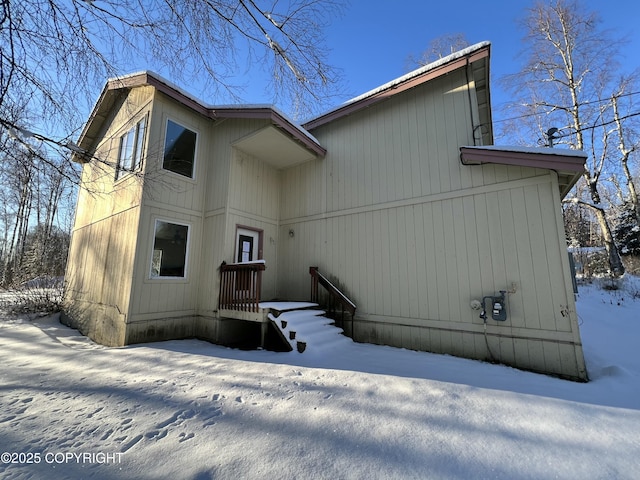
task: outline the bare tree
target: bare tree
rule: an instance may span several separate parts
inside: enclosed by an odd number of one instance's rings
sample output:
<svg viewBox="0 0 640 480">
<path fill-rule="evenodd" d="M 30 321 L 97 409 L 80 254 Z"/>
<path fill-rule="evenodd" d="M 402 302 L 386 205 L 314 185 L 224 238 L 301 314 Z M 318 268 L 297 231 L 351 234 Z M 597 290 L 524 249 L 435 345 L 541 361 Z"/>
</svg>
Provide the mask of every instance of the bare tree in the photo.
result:
<svg viewBox="0 0 640 480">
<path fill-rule="evenodd" d="M 611 105 L 613 113 L 614 128 L 617 139 L 617 148 L 620 164 L 625 181 L 626 187 L 626 195 L 622 199 L 630 204 L 632 214 L 635 218 L 636 225 L 640 226 L 640 205 L 637 182 L 632 173 L 630 166 L 633 157 L 640 149 L 640 135 L 624 119 L 620 107 L 620 102 L 623 98 L 631 82 L 627 79 L 622 80 L 619 90 L 611 97 Z"/>
<path fill-rule="evenodd" d="M 470 45 L 464 34 L 460 33 L 454 34 L 447 34 L 430 41 L 426 50 L 421 53 L 417 56 L 411 55 L 407 58 L 408 69 L 413 69 L 417 67 L 426 65 L 467 47 Z"/>
<path fill-rule="evenodd" d="M 519 73 L 507 77 L 505 82 L 516 94 L 509 117 L 516 113 L 521 127 L 527 118 L 534 119 L 530 125 L 531 138 L 544 138 L 547 145 L 563 143 L 574 149 L 583 150 L 589 155 L 583 177 L 585 197 L 577 194 L 568 200 L 592 211 L 598 223 L 607 253 L 610 270 L 614 275 L 624 274 L 624 267 L 614 240 L 607 216 L 608 205 L 600 193 L 600 182 L 620 164 L 615 154 L 614 136 L 610 126 L 615 123 L 612 106 L 615 102 L 615 73 L 619 68 L 618 62 L 620 42 L 613 40 L 610 33 L 602 30 L 598 16 L 587 10 L 578 0 L 556 0 L 550 3 L 539 3 L 528 11 L 524 20 L 526 52 L 524 66 Z M 622 122 L 623 115 L 618 115 Z"/>
<path fill-rule="evenodd" d="M 328 99 L 339 82 L 338 72 L 328 65 L 323 32 L 329 21 L 340 12 L 340 4 L 338 0 L 178 0 L 149 0 L 144 2 L 124 0 L 62 0 L 58 1 L 28 0 L 15 1 L 0 0 L 0 113 L 7 103 L 27 102 L 29 112 L 40 121 L 40 139 L 61 148 L 76 135 L 86 116 L 86 110 L 78 109 L 79 102 L 95 98 L 106 77 L 130 73 L 124 69 L 152 66 L 186 82 L 197 79 L 208 86 L 207 97 L 213 101 L 219 93 L 238 95 L 239 90 L 232 80 L 244 66 L 246 73 L 267 68 L 273 80 L 270 86 L 275 99 L 305 112 L 325 107 L 321 102 Z M 19 134 L 29 129 L 24 125 L 15 125 L 2 114 L 0 122 L 5 128 L 20 127 Z"/>
<path fill-rule="evenodd" d="M 333 95 L 339 94 L 340 75 L 328 62 L 323 33 L 330 20 L 341 12 L 340 0 L 114 0 L 91 1 L 87 0 L 0 0 L 0 176 L 2 208 L 0 212 L 0 283 L 7 284 L 21 279 L 13 273 L 24 271 L 33 276 L 52 263 L 54 256 L 47 245 L 64 245 L 65 230 L 58 227 L 59 203 L 71 185 L 79 185 L 79 172 L 70 162 L 70 153 L 85 155 L 73 144 L 106 78 L 130 73 L 131 69 L 153 69 L 182 82 L 202 84 L 207 101 L 215 103 L 220 97 L 238 99 L 243 87 L 234 79 L 243 77 L 254 82 L 256 70 L 266 70 L 272 80 L 265 85 L 273 99 L 301 114 L 307 114 L 325 107 Z M 108 163 L 107 159 L 94 158 L 99 163 Z"/>
</svg>

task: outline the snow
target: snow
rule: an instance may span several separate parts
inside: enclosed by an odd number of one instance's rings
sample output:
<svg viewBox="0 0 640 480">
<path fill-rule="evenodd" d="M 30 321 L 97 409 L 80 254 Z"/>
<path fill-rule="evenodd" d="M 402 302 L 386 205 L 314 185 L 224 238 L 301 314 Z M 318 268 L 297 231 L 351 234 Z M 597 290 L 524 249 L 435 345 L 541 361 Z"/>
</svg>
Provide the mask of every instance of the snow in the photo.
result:
<svg viewBox="0 0 640 480">
<path fill-rule="evenodd" d="M 280 301 L 276 302 L 260 302 L 259 307 L 263 309 L 271 309 L 283 312 L 289 310 L 310 308 L 311 307 L 316 307 L 319 305 L 317 303 L 307 302 L 285 302 Z"/>
<path fill-rule="evenodd" d="M 556 155 L 569 156 L 581 158 L 587 158 L 587 154 L 581 150 L 576 150 L 561 148 L 537 147 L 518 146 L 510 145 L 487 145 L 483 146 L 467 146 L 463 148 L 479 150 L 488 150 L 505 151 L 517 153 L 527 153 L 551 155 Z"/>
<path fill-rule="evenodd" d="M 112 83 L 116 83 L 142 75 L 149 75 L 192 101 L 211 111 L 215 114 L 216 110 L 241 110 L 264 109 L 270 109 L 282 118 L 292 126 L 301 134 L 320 146 L 318 139 L 305 129 L 300 123 L 295 121 L 273 104 L 264 103 L 228 104 L 217 105 L 206 102 L 198 98 L 168 79 L 153 71 L 149 70 L 143 70 L 108 79 L 106 84 Z"/>
<path fill-rule="evenodd" d="M 421 67 L 369 91 L 351 99 L 332 109 L 314 117 L 304 121 L 302 125 L 311 123 L 318 119 L 326 116 L 351 104 L 361 101 L 385 91 L 389 90 L 405 82 L 453 61 L 468 55 L 476 51 L 491 45 L 490 41 L 483 41 L 460 50 Z"/>
<path fill-rule="evenodd" d="M 234 350 L 194 340 L 173 341 L 116 348 L 102 347 L 59 323 L 56 317 L 33 319 L 4 316 L 0 323 L 0 450 L 16 455 L 2 455 L 1 479 L 133 478 L 228 479 L 422 478 L 455 479 L 483 478 L 510 479 L 640 478 L 640 362 L 636 345 L 640 332 L 640 278 L 628 276 L 619 291 L 606 291 L 595 285 L 581 285 L 577 309 L 591 383 L 576 383 L 481 362 L 342 340 L 304 353 Z M 300 311 L 282 314 L 301 320 Z"/>
</svg>

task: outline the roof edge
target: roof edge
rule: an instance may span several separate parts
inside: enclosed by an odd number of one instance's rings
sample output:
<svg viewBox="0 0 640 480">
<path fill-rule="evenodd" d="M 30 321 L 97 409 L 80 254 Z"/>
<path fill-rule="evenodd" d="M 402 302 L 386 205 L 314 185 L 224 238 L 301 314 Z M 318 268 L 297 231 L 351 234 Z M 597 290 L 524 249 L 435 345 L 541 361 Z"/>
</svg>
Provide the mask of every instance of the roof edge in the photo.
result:
<svg viewBox="0 0 640 480">
<path fill-rule="evenodd" d="M 91 125 L 96 119 L 110 92 L 116 92 L 120 90 L 144 86 L 153 86 L 157 90 L 205 117 L 215 120 L 222 118 L 258 118 L 270 120 L 276 126 L 284 131 L 317 156 L 322 156 L 326 155 L 326 150 L 314 136 L 275 107 L 271 105 L 224 106 L 218 107 L 206 103 L 196 98 L 159 75 L 149 71 L 143 71 L 108 79 L 79 137 L 79 144 L 83 141 Z"/>
<path fill-rule="evenodd" d="M 561 189 L 561 197 L 564 197 L 584 173 L 587 155 L 584 151 L 536 147 L 483 146 L 461 146 L 460 151 L 460 157 L 462 165 L 502 164 L 514 166 L 538 168 L 552 170 L 567 178 Z"/>
<path fill-rule="evenodd" d="M 356 112 L 373 104 L 455 70 L 480 59 L 489 57 L 491 42 L 485 41 L 473 45 L 415 70 L 352 99 L 341 105 L 302 124 L 305 129 L 310 130 L 342 117 Z"/>
</svg>

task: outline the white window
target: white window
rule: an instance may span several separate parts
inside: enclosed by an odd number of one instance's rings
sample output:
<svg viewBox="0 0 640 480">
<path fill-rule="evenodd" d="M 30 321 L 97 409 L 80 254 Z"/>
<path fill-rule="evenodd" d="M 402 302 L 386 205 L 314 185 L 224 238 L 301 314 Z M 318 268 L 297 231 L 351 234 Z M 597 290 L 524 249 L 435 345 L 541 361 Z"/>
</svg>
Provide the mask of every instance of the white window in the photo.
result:
<svg viewBox="0 0 640 480">
<path fill-rule="evenodd" d="M 187 257 L 189 233 L 189 226 L 187 225 L 160 220 L 156 220 L 154 231 L 154 239 L 150 275 L 151 278 L 186 278 L 186 273 Z"/>
<path fill-rule="evenodd" d="M 176 123 L 168 119 L 167 124 L 165 140 L 163 163 L 163 168 L 189 178 L 193 178 L 195 158 L 197 134 L 193 131 Z"/>
<path fill-rule="evenodd" d="M 120 178 L 127 173 L 135 172 L 141 168 L 143 149 L 146 127 L 147 117 L 145 116 L 139 122 L 120 138 L 117 166 L 116 169 L 116 180 Z"/>
</svg>

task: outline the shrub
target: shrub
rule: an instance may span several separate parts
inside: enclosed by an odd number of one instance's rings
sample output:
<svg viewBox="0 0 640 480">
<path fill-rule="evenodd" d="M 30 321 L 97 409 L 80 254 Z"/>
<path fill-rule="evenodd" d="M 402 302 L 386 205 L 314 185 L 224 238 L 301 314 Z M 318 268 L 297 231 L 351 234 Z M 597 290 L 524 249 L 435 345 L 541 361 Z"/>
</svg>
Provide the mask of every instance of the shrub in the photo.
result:
<svg viewBox="0 0 640 480">
<path fill-rule="evenodd" d="M 46 315 L 56 313 L 61 310 L 64 284 L 62 277 L 40 277 L 24 283 L 14 288 L 7 290 L 3 296 L 2 307 L 10 313 L 18 313 L 39 314 Z"/>
</svg>

